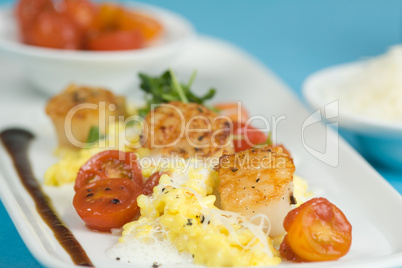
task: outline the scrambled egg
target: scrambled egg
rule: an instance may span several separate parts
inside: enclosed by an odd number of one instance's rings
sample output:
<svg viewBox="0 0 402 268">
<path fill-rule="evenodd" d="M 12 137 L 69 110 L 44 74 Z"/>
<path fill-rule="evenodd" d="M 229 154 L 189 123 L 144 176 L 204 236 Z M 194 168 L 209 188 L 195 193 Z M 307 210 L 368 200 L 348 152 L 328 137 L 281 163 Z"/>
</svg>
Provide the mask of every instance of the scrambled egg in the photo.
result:
<svg viewBox="0 0 402 268">
<path fill-rule="evenodd" d="M 194 263 L 210 266 L 238 266 L 261 265 L 275 265 L 281 262 L 278 252 L 273 246 L 272 241 L 265 233 L 263 225 L 258 226 L 251 223 L 237 213 L 222 211 L 214 206 L 216 198 L 212 193 L 213 189 L 217 182 L 217 173 L 210 168 L 198 167 L 196 160 L 190 160 L 182 163 L 188 165 L 186 169 L 178 168 L 170 175 L 163 175 L 160 180 L 160 184 L 154 188 L 154 193 L 150 197 L 142 195 L 137 199 L 141 212 L 141 218 L 137 221 L 126 224 L 119 243 L 129 243 L 132 239 L 143 241 L 145 237 L 151 239 L 157 230 L 169 230 L 163 233 L 158 239 L 168 239 L 181 252 L 190 252 L 194 259 Z"/>
<path fill-rule="evenodd" d="M 294 175 L 293 178 L 293 192 L 297 202 L 296 207 L 300 206 L 303 203 L 309 200 L 314 197 L 314 194 L 308 190 L 308 185 L 307 181 L 296 175 Z"/>
<path fill-rule="evenodd" d="M 44 181 L 45 185 L 52 186 L 58 186 L 62 185 L 66 183 L 71 183 L 75 182 L 76 177 L 79 170 L 81 166 L 87 162 L 93 155 L 101 151 L 101 149 L 97 148 L 90 149 L 82 149 L 78 151 L 66 150 L 55 152 L 62 155 L 60 161 L 49 167 L 44 176 Z"/>
</svg>

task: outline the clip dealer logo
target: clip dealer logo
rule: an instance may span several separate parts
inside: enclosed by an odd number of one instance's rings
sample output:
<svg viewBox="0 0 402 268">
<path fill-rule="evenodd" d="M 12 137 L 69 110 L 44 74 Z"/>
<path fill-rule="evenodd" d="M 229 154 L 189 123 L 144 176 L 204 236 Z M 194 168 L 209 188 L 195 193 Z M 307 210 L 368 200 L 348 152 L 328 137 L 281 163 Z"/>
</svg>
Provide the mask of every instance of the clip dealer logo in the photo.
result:
<svg viewBox="0 0 402 268">
<path fill-rule="evenodd" d="M 134 115 L 127 117 L 109 115 L 116 109 L 115 105 L 106 105 L 103 101 L 98 104 L 88 103 L 80 104 L 71 109 L 65 118 L 64 127 L 66 137 L 73 145 L 79 148 L 87 148 L 90 146 L 96 145 L 101 148 L 119 148 L 119 144 L 134 149 L 141 147 L 149 139 L 150 148 L 173 147 L 183 140 L 193 147 L 215 146 L 217 148 L 224 148 L 228 146 L 227 142 L 220 144 L 215 143 L 216 136 L 228 132 L 232 142 L 239 142 L 239 137 L 233 130 L 234 124 L 239 124 L 227 115 L 221 114 L 212 118 L 199 114 L 188 119 L 183 111 L 175 106 L 168 104 L 162 104 L 157 106 L 169 111 L 169 113 L 174 114 L 177 121 L 174 127 L 177 134 L 171 142 L 159 144 L 156 141 L 156 137 L 155 123 L 158 117 L 157 110 L 152 109 L 147 117 L 151 120 L 146 120 L 138 115 Z M 332 128 L 337 131 L 338 123 L 325 123 L 326 132 L 324 136 L 314 132 L 313 136 L 325 137 L 325 147 L 323 151 L 318 150 L 309 142 L 308 131 L 322 125 L 323 121 L 337 118 L 339 114 L 339 109 L 338 100 L 325 106 L 322 113 L 319 109 L 307 117 L 302 124 L 301 137 L 301 142 L 304 149 L 315 158 L 333 167 L 337 166 L 339 162 L 338 155 L 338 149 L 339 139 L 338 135 L 331 135 L 329 129 Z M 90 144 L 77 140 L 74 136 L 72 130 L 72 122 L 78 111 L 84 110 L 95 112 L 98 116 L 98 127 L 103 131 L 107 129 L 111 124 L 122 126 L 125 128 L 129 125 L 136 125 L 138 134 L 142 138 L 133 143 L 133 138 L 127 137 L 127 133 L 120 133 L 119 127 L 115 127 L 113 133 L 109 133 L 113 138 L 99 140 L 97 143 Z M 272 143 L 276 144 L 279 129 L 281 124 L 286 124 L 287 119 L 286 115 L 266 117 L 259 115 L 255 115 L 248 118 L 243 123 L 246 127 L 250 125 L 259 124 L 258 131 L 270 137 Z M 201 144 L 194 143 L 194 139 L 190 139 L 195 135 L 200 136 L 204 134 L 212 141 Z M 228 122 L 221 128 L 217 129 L 213 127 L 219 119 Z M 242 142 L 246 142 L 252 147 L 258 145 L 249 140 L 247 135 L 244 135 Z M 241 101 L 237 103 L 238 118 L 242 118 Z M 193 122 L 198 122 L 198 125 L 204 125 L 199 129 L 194 128 Z M 149 135 L 141 135 L 147 131 Z"/>
<path fill-rule="evenodd" d="M 332 120 L 339 117 L 339 102 L 338 100 L 324 106 L 323 112 L 319 109 L 309 116 L 303 123 L 302 127 L 301 138 L 302 144 L 306 151 L 319 160 L 335 168 L 339 163 L 339 142 L 338 123 L 325 123 L 326 132 L 325 137 L 325 148 L 322 152 L 312 147 L 307 143 L 307 139 L 305 133 L 309 128 L 328 120 Z M 331 128 L 336 131 L 336 135 L 331 135 Z"/>
</svg>

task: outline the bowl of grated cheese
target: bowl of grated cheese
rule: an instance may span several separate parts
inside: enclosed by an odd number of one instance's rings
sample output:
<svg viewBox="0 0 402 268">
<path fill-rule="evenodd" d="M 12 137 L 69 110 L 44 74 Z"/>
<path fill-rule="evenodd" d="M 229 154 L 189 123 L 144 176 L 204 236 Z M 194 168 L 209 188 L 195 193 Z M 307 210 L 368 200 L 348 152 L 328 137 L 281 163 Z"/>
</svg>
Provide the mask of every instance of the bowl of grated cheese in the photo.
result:
<svg viewBox="0 0 402 268">
<path fill-rule="evenodd" d="M 310 75 L 303 84 L 303 94 L 308 103 L 315 109 L 321 109 L 329 120 L 338 123 L 340 127 L 352 132 L 356 135 L 359 145 L 360 152 L 368 159 L 390 167 L 402 168 L 402 45 L 397 45 L 392 47 L 384 54 L 354 62 L 327 68 Z"/>
</svg>

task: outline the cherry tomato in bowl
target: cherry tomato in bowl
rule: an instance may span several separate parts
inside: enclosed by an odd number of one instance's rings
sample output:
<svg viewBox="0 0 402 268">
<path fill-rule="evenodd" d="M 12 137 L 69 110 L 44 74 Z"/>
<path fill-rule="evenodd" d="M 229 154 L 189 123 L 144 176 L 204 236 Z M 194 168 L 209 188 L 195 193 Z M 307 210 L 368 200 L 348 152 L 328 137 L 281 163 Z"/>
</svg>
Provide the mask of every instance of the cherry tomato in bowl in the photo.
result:
<svg viewBox="0 0 402 268">
<path fill-rule="evenodd" d="M 149 42 L 157 38 L 163 31 L 163 27 L 160 22 L 149 16 L 145 14 L 139 12 L 124 10 L 121 15 L 118 19 L 117 23 L 120 30 L 125 30 L 127 31 L 136 30 L 140 32 L 144 42 Z"/>
<path fill-rule="evenodd" d="M 142 185 L 142 175 L 138 161 L 137 163 L 135 153 L 129 152 L 125 152 L 114 150 L 109 150 L 98 153 L 88 160 L 80 169 L 77 175 L 74 188 L 76 192 L 85 185 L 94 181 L 112 178 L 126 178 L 132 180 L 141 187 Z"/>
<path fill-rule="evenodd" d="M 127 50 L 136 49 L 140 48 L 144 46 L 144 41 L 143 37 L 139 31 L 135 30 L 126 31 L 118 30 L 114 30 L 116 31 L 111 31 L 96 33 L 88 37 L 86 48 L 90 50 L 97 51 L 104 51 Z"/>
<path fill-rule="evenodd" d="M 118 21 L 119 17 L 121 17 L 123 13 L 123 9 L 120 5 L 113 3 L 99 3 L 96 14 L 95 15 L 95 22 L 91 30 L 96 32 L 97 30 L 98 32 L 111 31 L 116 30 L 118 27 Z"/>
<path fill-rule="evenodd" d="M 121 179 L 107 179 L 95 181 L 84 186 L 77 191 L 73 199 L 73 205 L 77 213 L 90 229 L 100 231 L 109 231 L 114 228 L 120 228 L 126 223 L 134 219 L 139 211 L 139 208 L 137 204 L 137 198 L 142 192 L 141 187 L 132 180 L 119 178 Z"/>
<path fill-rule="evenodd" d="M 95 20 L 96 11 L 96 7 L 91 1 L 87 0 L 64 0 L 59 3 L 60 9 L 62 14 L 66 15 L 80 30 L 85 31 L 89 29 L 94 26 Z"/>
<path fill-rule="evenodd" d="M 26 43 L 30 43 L 29 33 L 39 14 L 45 11 L 55 11 L 55 9 L 52 0 L 19 0 L 15 8 L 15 12 L 19 26 L 20 31 L 22 39 L 22 41 Z"/>
<path fill-rule="evenodd" d="M 0 31 L 0 52 L 16 60 L 21 68 L 25 69 L 26 79 L 37 89 L 51 96 L 59 93 L 60 89 L 73 81 L 78 84 L 93 86 L 102 85 L 106 88 L 112 88 L 116 94 L 126 93 L 128 89 L 134 86 L 137 80 L 132 71 L 147 68 L 156 68 L 163 62 L 168 65 L 190 46 L 195 36 L 195 30 L 192 24 L 185 18 L 180 15 L 160 7 L 144 3 L 129 3 L 129 6 L 114 4 L 129 12 L 134 11 L 146 15 L 159 22 L 163 29 L 152 44 L 146 43 L 146 49 L 130 49 L 111 51 L 88 51 L 86 44 L 88 39 L 98 33 L 116 30 L 119 24 L 124 28 L 120 31 L 131 31 L 125 28 L 125 22 L 115 22 L 116 26 L 109 30 L 109 25 L 104 29 L 98 28 L 96 20 L 86 31 L 81 27 L 77 27 L 78 23 L 71 22 L 82 34 L 81 41 L 84 45 L 78 49 L 70 49 L 67 53 L 64 49 L 46 48 L 33 45 L 24 37 L 17 39 L 12 36 L 24 35 L 18 13 L 27 13 L 29 16 L 21 15 L 29 23 L 24 23 L 29 33 L 40 12 L 47 11 L 47 4 L 51 10 L 72 21 L 66 10 L 59 5 L 65 0 L 16 0 L 14 11 L 15 19 L 6 19 L 1 28 L 5 31 Z M 95 7 L 95 17 L 99 11 L 102 4 L 98 1 L 86 0 L 91 2 Z M 32 9 L 39 10 L 33 16 L 29 15 Z M 43 3 L 46 8 L 42 8 L 42 4 L 33 5 L 29 3 Z M 74 0 L 78 3 L 82 0 Z M 83 21 L 82 25 L 88 25 Z M 5 14 L 10 12 L 5 10 Z M 18 7 L 22 8 L 19 12 Z M 104 19 L 108 20 L 106 15 Z M 53 2 L 57 8 L 53 6 Z"/>
<path fill-rule="evenodd" d="M 158 37 L 161 33 L 163 29 L 162 25 L 156 20 L 148 16 L 138 12 L 132 12 L 118 5 L 110 3 L 104 3 L 100 4 L 94 20 L 94 26 L 89 33 L 86 48 L 90 50 L 99 51 L 106 51 L 127 50 L 138 49 L 146 46 L 146 43 Z"/>
<path fill-rule="evenodd" d="M 65 15 L 61 15 L 54 11 L 45 11 L 40 13 L 27 33 L 29 44 L 43 47 L 61 49 L 78 49 L 82 48 L 82 33 Z"/>
<path fill-rule="evenodd" d="M 336 260 L 347 254 L 351 246 L 352 240 L 352 227 L 346 217 L 341 210 L 324 198 L 314 198 L 294 209 L 288 213 L 284 220 L 284 227 L 287 233 L 281 245 L 280 250 L 281 256 L 289 260 L 298 261 L 325 261 Z"/>
<path fill-rule="evenodd" d="M 20 27 L 19 27 L 23 42 L 32 45 L 51 48 L 62 49 L 86 49 L 98 51 L 106 51 L 133 50 L 142 48 L 161 35 L 163 28 L 162 23 L 155 18 L 140 11 L 133 11 L 120 5 L 111 3 L 94 3 L 89 0 L 62 0 L 53 2 L 52 0 L 19 0 L 15 9 L 16 16 Z"/>
</svg>

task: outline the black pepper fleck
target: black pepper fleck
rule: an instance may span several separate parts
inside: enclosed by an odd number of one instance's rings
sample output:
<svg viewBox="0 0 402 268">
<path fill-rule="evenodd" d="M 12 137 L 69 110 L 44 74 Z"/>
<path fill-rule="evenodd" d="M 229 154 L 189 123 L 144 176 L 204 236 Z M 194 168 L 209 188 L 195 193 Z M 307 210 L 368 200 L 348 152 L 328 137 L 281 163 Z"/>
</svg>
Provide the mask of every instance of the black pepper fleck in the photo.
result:
<svg viewBox="0 0 402 268">
<path fill-rule="evenodd" d="M 290 197 L 290 203 L 293 205 L 297 204 L 297 202 L 296 198 L 292 195 Z"/>
<path fill-rule="evenodd" d="M 93 193 L 89 193 L 88 195 L 87 193 L 87 197 L 90 197 L 94 195 Z"/>
<path fill-rule="evenodd" d="M 118 199 L 113 199 L 112 198 L 111 203 L 116 204 L 120 203 L 120 200 Z"/>
<path fill-rule="evenodd" d="M 80 102 L 80 100 L 81 100 L 77 91 L 76 90 L 73 94 L 73 101 L 76 102 Z"/>
<path fill-rule="evenodd" d="M 238 168 L 236 168 L 232 167 L 231 170 L 233 172 L 239 171 L 238 170 Z"/>
<path fill-rule="evenodd" d="M 110 191 L 112 189 L 108 188 L 105 188 L 105 191 Z"/>
<path fill-rule="evenodd" d="M 256 181 L 258 183 L 260 179 L 259 177 Z"/>
</svg>

